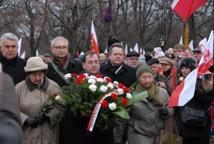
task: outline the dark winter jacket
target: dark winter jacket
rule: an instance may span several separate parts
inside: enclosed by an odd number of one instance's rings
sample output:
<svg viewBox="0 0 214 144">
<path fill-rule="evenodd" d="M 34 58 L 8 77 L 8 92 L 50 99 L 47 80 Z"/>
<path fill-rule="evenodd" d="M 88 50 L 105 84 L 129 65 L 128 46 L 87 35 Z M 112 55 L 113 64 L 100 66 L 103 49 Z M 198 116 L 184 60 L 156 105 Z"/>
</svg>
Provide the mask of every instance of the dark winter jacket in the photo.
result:
<svg viewBox="0 0 214 144">
<path fill-rule="evenodd" d="M 60 72 L 65 75 L 65 74 L 70 73 L 76 73 L 76 74 L 80 73 L 83 69 L 81 63 L 79 61 L 75 60 L 70 56 L 69 56 L 66 64 L 66 68 L 62 68 L 62 67 L 59 62 L 55 57 L 52 62 L 48 64 L 48 70 L 46 74 L 47 77 L 54 81 L 61 87 L 65 85 L 66 85 L 66 83 L 62 77 L 62 76 L 59 75 L 54 68 L 53 64 L 54 65 L 55 65 Z"/>
<path fill-rule="evenodd" d="M 205 92 L 205 91 L 202 86 L 202 82 L 199 78 L 197 81 L 195 94 L 192 100 L 189 101 L 186 105 L 189 107 L 197 109 L 201 109 L 207 111 L 208 114 L 208 111 L 214 98 L 213 91 L 213 90 L 209 92 Z M 185 124 L 181 121 L 181 133 L 182 137 L 208 137 L 209 129 L 210 129 L 210 125 L 209 116 L 206 117 L 207 123 L 205 126 L 201 127 L 194 126 L 188 125 Z M 181 120 L 181 118 L 179 119 Z"/>
<path fill-rule="evenodd" d="M 66 108 L 64 117 L 62 121 L 60 122 L 59 133 L 59 143 L 62 144 L 75 144 L 84 143 L 82 140 L 86 139 L 82 137 L 82 133 L 84 132 L 82 128 L 83 127 L 82 124 L 84 125 L 81 118 L 78 117 L 73 115 L 68 108 Z M 46 76 L 54 81 L 61 87 L 67 85 L 63 77 L 66 73 L 76 73 L 76 74 L 80 73 L 83 69 L 81 63 L 78 61 L 73 59 L 72 57 L 68 56 L 67 62 L 66 62 L 64 66 L 63 67 L 55 57 L 53 60 L 53 62 L 49 63 L 48 66 L 48 70 L 46 74 Z M 57 67 L 57 71 L 55 70 Z M 59 73 L 60 71 L 61 75 Z"/>
<path fill-rule="evenodd" d="M 26 61 L 22 59 L 17 56 L 14 59 L 10 60 L 5 59 L 1 53 L 0 54 L 0 62 L 2 63 L 2 67 L 3 71 L 11 76 L 15 84 L 19 83 L 20 82 L 25 79 L 26 75 L 24 71 L 24 68 L 26 64 Z"/>
<path fill-rule="evenodd" d="M 22 132 L 20 118 L 20 112 L 18 104 L 18 99 L 15 95 L 15 91 L 14 84 L 12 80 L 9 75 L 4 73 L 0 72 L 0 143 L 5 144 L 22 144 Z"/>
<path fill-rule="evenodd" d="M 111 66 L 113 65 L 109 62 L 107 63 L 106 63 L 100 67 L 100 72 L 104 75 L 109 77 L 112 78 L 113 81 L 117 81 L 123 84 L 127 87 L 130 87 L 135 81 L 136 83 L 137 78 L 136 77 L 136 70 L 133 68 L 125 64 L 124 64 L 120 66 Z M 117 73 L 115 72 L 118 71 Z"/>
</svg>

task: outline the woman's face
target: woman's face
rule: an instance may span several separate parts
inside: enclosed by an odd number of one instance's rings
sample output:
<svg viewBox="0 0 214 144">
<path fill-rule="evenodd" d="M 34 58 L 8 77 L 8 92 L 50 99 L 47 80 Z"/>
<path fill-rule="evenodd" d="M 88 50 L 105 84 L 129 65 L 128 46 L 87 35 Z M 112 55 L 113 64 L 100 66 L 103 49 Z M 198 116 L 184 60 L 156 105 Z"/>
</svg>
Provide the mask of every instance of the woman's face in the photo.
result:
<svg viewBox="0 0 214 144">
<path fill-rule="evenodd" d="M 148 72 L 143 72 L 145 73 L 142 73 L 138 79 L 141 86 L 147 89 L 148 88 L 150 88 L 154 82 L 154 75 L 152 73 Z"/>
<path fill-rule="evenodd" d="M 191 69 L 185 66 L 184 65 L 181 69 L 181 73 L 183 77 L 187 77 L 187 76 L 191 71 Z"/>
<path fill-rule="evenodd" d="M 44 71 L 39 71 L 31 73 L 29 75 L 30 80 L 32 83 L 37 85 L 41 84 L 44 80 L 45 75 Z"/>
</svg>

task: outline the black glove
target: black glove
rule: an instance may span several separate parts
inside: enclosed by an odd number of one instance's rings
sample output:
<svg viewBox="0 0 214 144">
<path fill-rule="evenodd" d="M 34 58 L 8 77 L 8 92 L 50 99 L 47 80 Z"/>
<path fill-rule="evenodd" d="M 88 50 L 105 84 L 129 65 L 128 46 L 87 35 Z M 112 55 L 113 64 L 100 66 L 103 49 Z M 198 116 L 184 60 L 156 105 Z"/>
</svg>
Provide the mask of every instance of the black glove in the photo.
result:
<svg viewBox="0 0 214 144">
<path fill-rule="evenodd" d="M 162 119 L 166 119 L 169 115 L 169 112 L 167 107 L 164 107 L 159 110 L 159 114 Z"/>
<path fill-rule="evenodd" d="M 38 125 L 42 123 L 45 119 L 43 117 L 39 116 L 32 116 L 28 117 L 25 121 L 25 124 L 33 128 L 37 127 Z"/>
</svg>

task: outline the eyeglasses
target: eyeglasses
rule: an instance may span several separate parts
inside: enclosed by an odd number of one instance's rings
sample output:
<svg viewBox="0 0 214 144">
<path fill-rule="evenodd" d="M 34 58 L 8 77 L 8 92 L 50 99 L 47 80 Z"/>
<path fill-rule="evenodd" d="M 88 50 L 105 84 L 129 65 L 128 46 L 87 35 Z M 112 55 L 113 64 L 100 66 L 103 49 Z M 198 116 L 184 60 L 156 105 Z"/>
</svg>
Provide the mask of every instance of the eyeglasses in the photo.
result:
<svg viewBox="0 0 214 144">
<path fill-rule="evenodd" d="M 4 48 L 9 49 L 10 48 L 14 49 L 18 47 L 15 45 L 4 45 Z"/>
<path fill-rule="evenodd" d="M 100 63 L 98 60 L 96 61 L 91 61 L 85 62 L 90 65 L 91 65 L 95 64 L 96 65 Z"/>
<path fill-rule="evenodd" d="M 65 46 L 54 46 L 55 49 L 60 50 L 62 49 L 63 50 L 67 49 L 69 47 Z"/>
</svg>

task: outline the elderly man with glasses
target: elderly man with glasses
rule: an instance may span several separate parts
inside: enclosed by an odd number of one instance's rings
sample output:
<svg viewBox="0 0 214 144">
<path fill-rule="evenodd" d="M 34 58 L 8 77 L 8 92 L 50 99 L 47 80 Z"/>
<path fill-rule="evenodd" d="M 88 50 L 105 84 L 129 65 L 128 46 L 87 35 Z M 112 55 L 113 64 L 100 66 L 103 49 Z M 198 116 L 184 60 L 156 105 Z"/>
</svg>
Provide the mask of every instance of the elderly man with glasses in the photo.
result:
<svg viewBox="0 0 214 144">
<path fill-rule="evenodd" d="M 48 68 L 46 76 L 57 83 L 60 87 L 67 85 L 67 83 L 64 78 L 64 75 L 68 73 L 75 73 L 77 74 L 83 71 L 82 65 L 80 62 L 72 58 L 72 57 L 69 53 L 69 44 L 68 40 L 64 37 L 60 36 L 56 36 L 51 42 L 51 49 L 53 56 L 53 60 L 48 64 Z M 81 139 L 78 133 L 80 130 L 76 128 L 76 124 L 78 120 L 75 119 L 74 115 L 70 112 L 68 108 L 65 111 L 65 115 L 61 123 L 60 122 L 59 133 L 59 142 L 60 144 L 64 144 L 79 143 L 79 139 Z"/>
<path fill-rule="evenodd" d="M 1 35 L 0 40 L 0 62 L 2 63 L 2 67 L 3 71 L 11 76 L 15 84 L 19 83 L 20 82 L 25 79 L 26 75 L 25 76 L 24 68 L 26 64 L 25 60 L 22 59 L 18 57 L 18 51 L 17 53 L 18 43 L 18 38 L 15 34 L 11 33 L 5 33 Z"/>
</svg>

